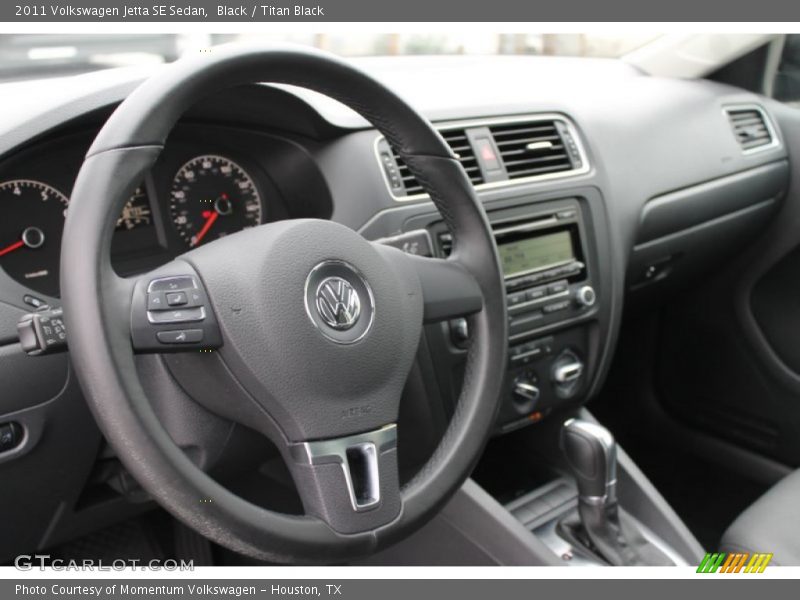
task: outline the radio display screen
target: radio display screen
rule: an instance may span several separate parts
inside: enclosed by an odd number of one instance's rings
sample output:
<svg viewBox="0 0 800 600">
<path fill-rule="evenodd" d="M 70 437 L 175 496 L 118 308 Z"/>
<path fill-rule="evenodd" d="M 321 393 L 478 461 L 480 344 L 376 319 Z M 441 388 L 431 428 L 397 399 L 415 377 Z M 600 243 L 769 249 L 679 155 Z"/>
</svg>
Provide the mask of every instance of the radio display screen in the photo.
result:
<svg viewBox="0 0 800 600">
<path fill-rule="evenodd" d="M 535 237 L 530 237 L 499 244 L 498 248 L 501 264 L 505 277 L 509 278 L 565 263 L 575 260 L 572 236 L 568 230 L 564 230 Z"/>
</svg>

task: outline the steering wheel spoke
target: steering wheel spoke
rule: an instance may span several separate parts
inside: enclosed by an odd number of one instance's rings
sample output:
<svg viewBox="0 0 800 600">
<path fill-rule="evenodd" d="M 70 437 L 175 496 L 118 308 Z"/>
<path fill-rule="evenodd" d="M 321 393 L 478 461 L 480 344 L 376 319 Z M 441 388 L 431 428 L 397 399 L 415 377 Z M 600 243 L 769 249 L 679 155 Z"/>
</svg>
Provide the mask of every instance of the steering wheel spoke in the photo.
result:
<svg viewBox="0 0 800 600">
<path fill-rule="evenodd" d="M 131 338 L 132 346 L 137 353 L 193 352 L 218 348 L 223 344 L 217 319 L 202 281 L 191 265 L 184 261 L 176 260 L 163 267 L 140 276 L 131 284 L 130 307 Z"/>
<path fill-rule="evenodd" d="M 331 439 L 309 441 L 290 445 L 288 455 L 290 468 L 307 513 L 322 519 L 339 533 L 354 533 L 373 529 L 389 523 L 399 515 L 401 503 L 398 479 L 397 454 L 397 427 L 393 423 L 372 431 Z"/>
<path fill-rule="evenodd" d="M 480 287 L 476 280 L 463 264 L 455 258 L 445 259 L 423 257 L 406 253 L 396 248 L 378 243 L 373 244 L 388 260 L 405 264 L 406 270 L 415 273 L 421 286 L 423 298 L 423 319 L 427 324 L 471 315 L 481 311 L 483 306 L 483 298 Z"/>
</svg>

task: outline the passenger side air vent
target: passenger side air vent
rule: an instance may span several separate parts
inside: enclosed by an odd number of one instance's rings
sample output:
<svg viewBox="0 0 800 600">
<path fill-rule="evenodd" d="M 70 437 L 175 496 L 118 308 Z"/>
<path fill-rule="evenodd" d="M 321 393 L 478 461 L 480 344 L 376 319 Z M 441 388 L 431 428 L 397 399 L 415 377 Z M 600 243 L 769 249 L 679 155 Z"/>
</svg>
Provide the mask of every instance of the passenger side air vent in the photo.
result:
<svg viewBox="0 0 800 600">
<path fill-rule="evenodd" d="M 552 120 L 536 120 L 506 124 L 490 125 L 489 129 L 493 137 L 504 166 L 510 180 L 551 174 L 576 169 L 582 167 L 580 154 L 570 133 L 561 121 Z"/>
<path fill-rule="evenodd" d="M 474 151 L 463 129 L 447 129 L 440 132 L 463 166 L 474 186 L 484 182 Z M 423 189 L 398 153 L 392 148 L 392 156 L 397 166 L 398 174 L 403 186 L 405 194 L 409 196 L 424 193 Z"/>
<path fill-rule="evenodd" d="M 727 114 L 732 127 L 733 133 L 742 149 L 746 152 L 759 148 L 773 144 L 774 138 L 770 127 L 762 110 L 755 108 L 730 109 L 726 109 Z"/>
</svg>

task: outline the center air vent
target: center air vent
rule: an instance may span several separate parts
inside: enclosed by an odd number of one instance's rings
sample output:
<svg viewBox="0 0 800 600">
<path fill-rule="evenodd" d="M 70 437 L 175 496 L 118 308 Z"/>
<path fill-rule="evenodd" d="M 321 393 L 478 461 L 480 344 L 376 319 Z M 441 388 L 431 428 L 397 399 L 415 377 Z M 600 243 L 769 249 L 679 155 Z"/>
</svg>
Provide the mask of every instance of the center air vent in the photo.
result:
<svg viewBox="0 0 800 600">
<path fill-rule="evenodd" d="M 440 132 L 463 166 L 474 186 L 480 184 L 484 181 L 473 149 L 467 137 L 464 129 L 447 129 Z M 396 164 L 398 173 L 406 195 L 412 195 L 424 193 L 423 189 L 398 153 L 392 147 L 392 156 Z"/>
<path fill-rule="evenodd" d="M 539 120 L 533 121 L 489 126 L 509 179 L 515 179 L 561 172 L 576 169 L 575 161 L 580 161 L 577 147 L 561 122 L 553 120 Z"/>
<path fill-rule="evenodd" d="M 512 118 L 477 120 L 455 126 L 444 126 L 439 131 L 463 166 L 471 182 L 479 189 L 508 185 L 544 178 L 563 177 L 587 172 L 589 168 L 573 127 L 566 117 L 554 114 Z M 425 192 L 402 158 L 388 143 L 384 137 L 377 140 L 377 152 L 388 185 L 393 196 L 398 199 L 423 198 Z"/>
<path fill-rule="evenodd" d="M 774 141 L 773 135 L 767 122 L 765 114 L 759 108 L 753 107 L 754 108 L 726 109 L 733 132 L 740 146 L 745 152 L 754 150 L 762 147 L 771 145 Z"/>
</svg>

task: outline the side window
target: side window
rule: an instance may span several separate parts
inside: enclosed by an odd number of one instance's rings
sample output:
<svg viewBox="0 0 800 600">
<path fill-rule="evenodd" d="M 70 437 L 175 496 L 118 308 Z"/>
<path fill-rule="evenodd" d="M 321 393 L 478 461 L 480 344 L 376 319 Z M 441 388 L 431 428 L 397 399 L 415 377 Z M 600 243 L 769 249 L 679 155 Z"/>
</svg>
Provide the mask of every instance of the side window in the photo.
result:
<svg viewBox="0 0 800 600">
<path fill-rule="evenodd" d="M 800 34 L 789 34 L 786 38 L 780 61 L 773 84 L 773 96 L 778 100 L 800 107 Z"/>
</svg>

